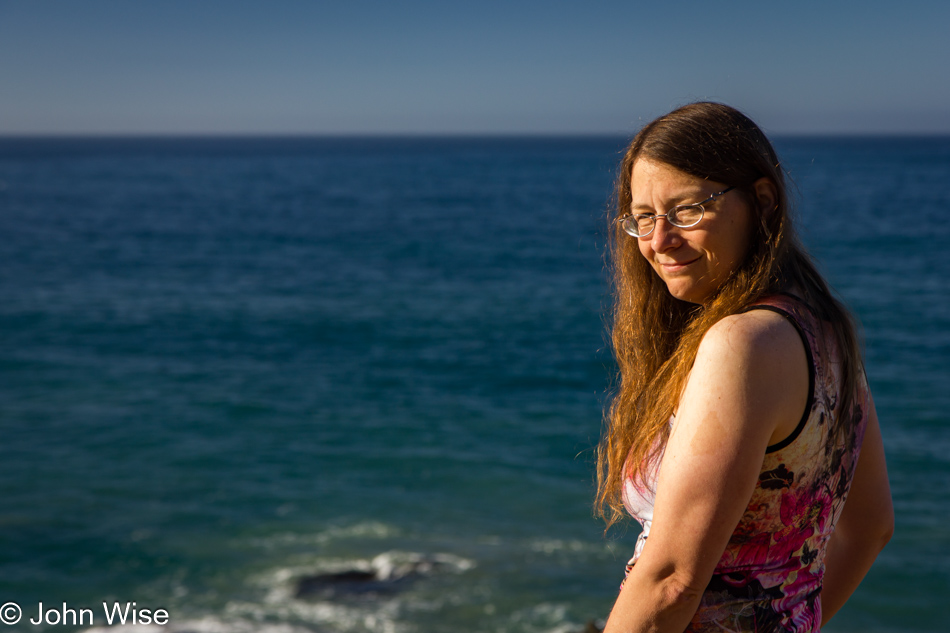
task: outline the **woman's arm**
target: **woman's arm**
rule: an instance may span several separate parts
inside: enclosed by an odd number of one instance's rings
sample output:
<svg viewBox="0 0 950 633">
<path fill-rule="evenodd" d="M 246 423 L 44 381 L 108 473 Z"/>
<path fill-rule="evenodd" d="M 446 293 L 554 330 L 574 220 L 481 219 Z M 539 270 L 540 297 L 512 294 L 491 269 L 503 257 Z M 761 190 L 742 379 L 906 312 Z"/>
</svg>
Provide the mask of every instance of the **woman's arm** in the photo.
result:
<svg viewBox="0 0 950 633">
<path fill-rule="evenodd" d="M 753 493 L 766 449 L 775 434 L 782 440 L 800 419 L 808 398 L 808 362 L 800 336 L 785 318 L 770 311 L 753 311 L 727 318 L 713 326 L 702 341 L 679 406 L 658 479 L 652 528 L 641 555 L 629 574 L 607 622 L 605 633 L 656 631 L 682 632 L 691 620 L 715 568 Z"/>
<path fill-rule="evenodd" d="M 894 528 L 894 515 L 879 423 L 872 399 L 870 406 L 869 419 L 851 488 L 840 518 L 828 543 L 825 563 L 826 567 L 821 594 L 822 626 L 840 609 L 858 586 L 877 556 L 892 536 Z"/>
</svg>

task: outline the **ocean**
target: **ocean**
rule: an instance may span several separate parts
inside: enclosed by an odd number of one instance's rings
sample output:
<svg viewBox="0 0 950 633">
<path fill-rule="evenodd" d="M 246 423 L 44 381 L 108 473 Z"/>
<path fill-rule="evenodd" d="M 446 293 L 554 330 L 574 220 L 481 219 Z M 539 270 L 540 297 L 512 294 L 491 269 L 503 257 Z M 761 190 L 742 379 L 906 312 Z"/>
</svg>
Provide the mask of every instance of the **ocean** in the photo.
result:
<svg viewBox="0 0 950 633">
<path fill-rule="evenodd" d="M 636 525 L 609 532 L 592 516 L 593 456 L 615 370 L 606 336 L 605 224 L 615 172 L 625 138 L 0 138 L 0 617 L 23 616 L 9 631 L 102 630 L 117 604 L 128 616 L 124 630 L 205 633 L 574 633 L 607 616 L 635 541 Z M 828 278 L 862 322 L 868 372 L 882 425 L 897 517 L 897 532 L 856 594 L 825 630 L 835 633 L 945 631 L 950 581 L 950 256 L 950 138 L 779 138 L 776 145 L 793 180 L 801 235 Z"/>
</svg>

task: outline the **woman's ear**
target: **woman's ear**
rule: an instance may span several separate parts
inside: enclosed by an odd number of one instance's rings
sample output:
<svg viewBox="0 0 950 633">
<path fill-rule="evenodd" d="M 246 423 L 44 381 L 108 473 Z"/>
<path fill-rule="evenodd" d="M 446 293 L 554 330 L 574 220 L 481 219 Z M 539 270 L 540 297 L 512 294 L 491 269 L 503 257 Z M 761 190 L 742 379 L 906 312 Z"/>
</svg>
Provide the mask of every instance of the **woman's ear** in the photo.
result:
<svg viewBox="0 0 950 633">
<path fill-rule="evenodd" d="M 777 188 L 772 180 L 766 177 L 762 177 L 753 183 L 753 188 L 756 199 L 763 216 L 766 216 L 776 209 L 778 200 L 778 193 Z"/>
</svg>

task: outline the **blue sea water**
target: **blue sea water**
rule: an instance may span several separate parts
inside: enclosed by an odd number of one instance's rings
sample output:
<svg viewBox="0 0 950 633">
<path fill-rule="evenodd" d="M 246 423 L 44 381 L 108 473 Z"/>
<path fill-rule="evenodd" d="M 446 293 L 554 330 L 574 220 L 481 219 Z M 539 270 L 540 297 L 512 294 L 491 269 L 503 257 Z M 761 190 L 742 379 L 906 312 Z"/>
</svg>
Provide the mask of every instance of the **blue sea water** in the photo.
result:
<svg viewBox="0 0 950 633">
<path fill-rule="evenodd" d="M 170 612 L 167 632 L 454 632 L 571 633 L 608 614 L 637 530 L 605 536 L 591 513 L 593 454 L 614 369 L 605 335 L 604 225 L 622 138 L 364 139 L 0 139 L 0 601 L 21 604 L 25 618 L 10 631 L 60 630 L 62 625 L 30 625 L 39 604 L 93 609 L 95 629 L 106 625 L 101 603 L 117 601 Z M 950 388 L 950 139 L 794 139 L 780 139 L 777 146 L 796 185 L 801 233 L 827 275 L 864 324 L 867 366 L 885 436 L 898 530 L 865 582 L 827 631 L 914 632 L 945 630 L 944 603 L 950 592 Z M 301 579 L 345 570 L 372 571 L 395 581 L 375 592 L 296 594 Z"/>
</svg>

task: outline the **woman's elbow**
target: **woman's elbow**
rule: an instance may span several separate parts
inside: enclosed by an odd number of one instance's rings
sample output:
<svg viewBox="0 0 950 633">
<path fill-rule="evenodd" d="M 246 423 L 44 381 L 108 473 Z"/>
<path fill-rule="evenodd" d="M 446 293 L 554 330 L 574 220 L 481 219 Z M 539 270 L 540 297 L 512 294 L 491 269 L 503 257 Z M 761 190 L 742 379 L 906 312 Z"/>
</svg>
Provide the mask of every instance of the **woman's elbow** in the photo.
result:
<svg viewBox="0 0 950 633">
<path fill-rule="evenodd" d="M 880 548 L 883 549 L 891 539 L 893 537 L 895 529 L 895 516 L 892 509 L 881 518 L 880 529 Z"/>
<path fill-rule="evenodd" d="M 872 557 L 876 557 L 884 548 L 893 536 L 895 529 L 895 516 L 891 506 L 880 507 L 857 514 L 853 513 L 842 518 L 836 527 L 832 535 L 832 541 L 837 544 L 836 547 L 845 547 L 853 551 L 862 550 Z"/>
<path fill-rule="evenodd" d="M 873 550 L 875 555 L 884 549 L 893 536 L 895 529 L 895 516 L 892 508 L 888 507 L 887 509 L 879 511 L 872 517 L 868 517 L 861 527 L 864 534 L 863 539 L 868 545 L 868 549 Z"/>
<path fill-rule="evenodd" d="M 646 574 L 630 574 L 625 582 L 619 598 L 612 611 L 602 633 L 628 633 L 632 630 L 683 630 L 694 614 L 704 591 L 696 589 L 694 584 L 675 574 L 665 574 L 658 577 Z"/>
<path fill-rule="evenodd" d="M 662 595 L 662 600 L 669 608 L 673 609 L 690 608 L 695 609 L 704 591 L 694 579 L 681 578 L 676 575 L 672 575 L 667 577 L 659 583 L 659 588 Z"/>
</svg>

